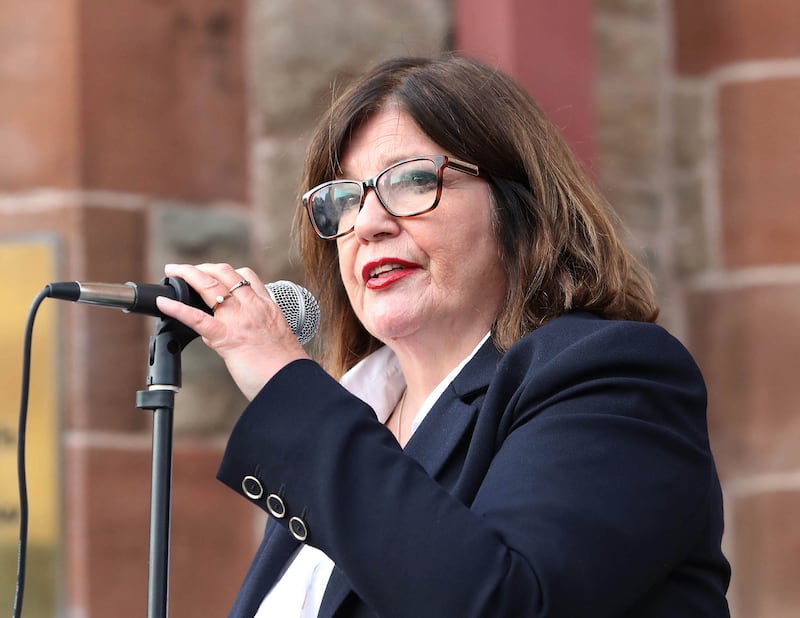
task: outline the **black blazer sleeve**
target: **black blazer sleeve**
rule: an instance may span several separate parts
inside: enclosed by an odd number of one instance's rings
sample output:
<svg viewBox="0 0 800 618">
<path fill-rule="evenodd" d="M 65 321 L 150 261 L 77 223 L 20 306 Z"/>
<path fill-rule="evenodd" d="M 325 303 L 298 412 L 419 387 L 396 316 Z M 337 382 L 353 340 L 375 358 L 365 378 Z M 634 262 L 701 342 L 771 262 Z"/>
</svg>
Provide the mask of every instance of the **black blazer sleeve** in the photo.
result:
<svg viewBox="0 0 800 618">
<path fill-rule="evenodd" d="M 365 404 L 348 393 L 311 361 L 296 361 L 276 375 L 243 413 L 232 433 L 218 477 L 241 494 L 243 477 L 254 475 L 286 501 L 287 519 L 296 515 L 307 525 L 307 542 L 325 551 L 341 569 L 364 607 L 381 617 L 670 616 L 728 616 L 724 596 L 730 571 L 719 549 L 722 526 L 721 496 L 707 437 L 703 379 L 686 349 L 662 329 L 650 324 L 604 321 L 584 314 L 556 319 L 519 342 L 497 362 L 468 366 L 462 374 L 483 376 L 485 385 L 479 395 L 454 383 L 418 430 L 451 420 L 467 430 L 433 473 L 402 449 Z"/>
</svg>

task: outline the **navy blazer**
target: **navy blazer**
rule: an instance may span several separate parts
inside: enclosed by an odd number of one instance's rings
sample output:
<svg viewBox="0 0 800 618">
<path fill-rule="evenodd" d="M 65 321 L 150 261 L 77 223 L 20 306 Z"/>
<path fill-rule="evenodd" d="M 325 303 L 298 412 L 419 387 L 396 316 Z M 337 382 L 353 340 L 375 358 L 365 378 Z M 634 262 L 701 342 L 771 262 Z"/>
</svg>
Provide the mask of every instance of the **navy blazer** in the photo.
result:
<svg viewBox="0 0 800 618">
<path fill-rule="evenodd" d="M 269 493 L 279 496 L 288 510 L 282 519 L 272 517 L 230 616 L 251 617 L 299 544 L 289 529 L 329 555 L 336 563 L 319 615 L 329 617 L 467 618 L 472 617 L 581 617 L 712 618 L 730 616 L 725 597 L 731 570 L 720 549 L 723 524 L 721 491 L 709 445 L 705 415 L 706 395 L 702 376 L 687 350 L 663 329 L 653 324 L 604 320 L 582 312 L 552 320 L 501 354 L 487 341 L 441 396 L 403 451 L 365 403 L 350 394 L 311 360 L 296 361 L 282 369 L 249 404 L 233 430 L 217 477 L 263 510 Z"/>
</svg>

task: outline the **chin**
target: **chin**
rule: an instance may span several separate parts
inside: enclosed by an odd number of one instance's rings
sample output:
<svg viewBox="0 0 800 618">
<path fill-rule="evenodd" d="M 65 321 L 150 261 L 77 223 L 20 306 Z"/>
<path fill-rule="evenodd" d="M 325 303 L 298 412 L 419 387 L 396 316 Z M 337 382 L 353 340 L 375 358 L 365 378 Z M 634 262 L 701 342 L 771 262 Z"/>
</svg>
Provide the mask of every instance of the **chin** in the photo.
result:
<svg viewBox="0 0 800 618">
<path fill-rule="evenodd" d="M 384 343 L 388 345 L 392 342 L 415 334 L 419 329 L 417 323 L 410 323 L 406 320 L 398 320 L 396 315 L 391 318 L 383 319 L 374 319 L 364 323 L 367 330 L 375 337 Z"/>
</svg>

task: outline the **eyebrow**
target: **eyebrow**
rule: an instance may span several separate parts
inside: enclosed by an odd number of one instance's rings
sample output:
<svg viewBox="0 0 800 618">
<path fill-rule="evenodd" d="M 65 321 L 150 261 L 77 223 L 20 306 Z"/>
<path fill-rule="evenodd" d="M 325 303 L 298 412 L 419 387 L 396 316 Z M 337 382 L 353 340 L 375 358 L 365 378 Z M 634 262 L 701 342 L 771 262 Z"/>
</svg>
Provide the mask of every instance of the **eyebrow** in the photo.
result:
<svg viewBox="0 0 800 618">
<path fill-rule="evenodd" d="M 373 176 L 393 165 L 401 161 L 420 156 L 430 156 L 423 154 L 404 154 L 400 156 L 385 157 L 379 160 L 378 165 L 379 163 L 380 169 Z M 339 169 L 340 173 L 336 175 L 336 179 L 356 179 L 354 175 L 345 173 L 344 169 L 340 164 Z"/>
</svg>

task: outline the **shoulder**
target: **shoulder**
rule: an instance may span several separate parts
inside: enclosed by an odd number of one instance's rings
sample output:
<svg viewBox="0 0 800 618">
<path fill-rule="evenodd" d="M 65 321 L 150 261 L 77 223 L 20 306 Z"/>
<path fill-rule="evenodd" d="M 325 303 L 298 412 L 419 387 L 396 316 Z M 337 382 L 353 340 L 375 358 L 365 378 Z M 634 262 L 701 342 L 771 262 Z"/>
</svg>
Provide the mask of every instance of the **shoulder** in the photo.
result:
<svg viewBox="0 0 800 618">
<path fill-rule="evenodd" d="M 653 323 L 616 320 L 607 320 L 586 312 L 576 312 L 554 319 L 520 340 L 508 351 L 503 360 L 508 363 L 524 362 L 536 369 L 541 369 L 548 365 L 563 366 L 567 363 L 571 365 L 590 366 L 622 364 L 626 366 L 635 365 L 642 367 L 663 368 L 667 366 L 683 370 L 697 378 L 701 378 L 699 369 L 686 347 L 663 327 Z"/>
<path fill-rule="evenodd" d="M 655 323 L 623 320 L 608 320 L 588 312 L 573 312 L 553 319 L 518 341 L 514 347 L 534 345 L 545 351 L 548 345 L 553 345 L 562 350 L 566 344 L 575 344 L 607 338 L 617 338 L 624 337 L 631 345 L 640 342 L 656 343 L 660 346 L 685 348 L 682 344 L 664 328 Z"/>
<path fill-rule="evenodd" d="M 606 320 L 587 313 L 573 313 L 553 320 L 517 342 L 500 360 L 490 389 L 497 397 L 496 402 L 505 401 L 505 413 L 516 419 L 577 413 L 599 414 L 605 417 L 626 417 L 662 424 L 674 424 L 678 418 L 691 418 L 689 431 L 701 439 L 705 424 L 706 390 L 702 374 L 686 347 L 663 328 L 651 323 Z"/>
</svg>

